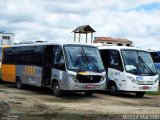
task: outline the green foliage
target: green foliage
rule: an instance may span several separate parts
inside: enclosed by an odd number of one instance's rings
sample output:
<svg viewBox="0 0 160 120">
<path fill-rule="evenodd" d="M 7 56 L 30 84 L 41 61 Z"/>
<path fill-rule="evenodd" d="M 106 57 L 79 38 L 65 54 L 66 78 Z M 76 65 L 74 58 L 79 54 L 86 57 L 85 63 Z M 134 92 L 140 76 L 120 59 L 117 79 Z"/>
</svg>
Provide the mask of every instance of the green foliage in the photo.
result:
<svg viewBox="0 0 160 120">
<path fill-rule="evenodd" d="M 157 92 L 146 92 L 146 94 L 151 95 L 160 95 L 160 86 L 159 89 Z"/>
</svg>

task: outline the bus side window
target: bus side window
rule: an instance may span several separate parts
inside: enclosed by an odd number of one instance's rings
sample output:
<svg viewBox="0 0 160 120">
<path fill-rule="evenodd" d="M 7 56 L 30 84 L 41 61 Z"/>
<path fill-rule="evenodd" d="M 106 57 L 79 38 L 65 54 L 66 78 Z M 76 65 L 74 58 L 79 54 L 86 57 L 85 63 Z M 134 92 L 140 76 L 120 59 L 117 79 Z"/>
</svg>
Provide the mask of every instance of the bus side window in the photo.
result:
<svg viewBox="0 0 160 120">
<path fill-rule="evenodd" d="M 109 62 L 110 60 L 109 67 L 112 68 L 116 69 L 122 71 L 123 71 L 122 61 L 121 60 L 120 53 L 118 51 L 112 50 L 111 49 L 110 54 L 109 58 L 110 56 Z"/>
<path fill-rule="evenodd" d="M 100 50 L 100 54 L 102 59 L 103 64 L 105 68 L 106 72 L 108 72 L 109 62 L 109 51 L 111 50 Z"/>
<path fill-rule="evenodd" d="M 158 53 L 156 52 L 150 52 L 150 54 L 152 58 L 154 63 L 160 63 L 160 57 Z"/>
<path fill-rule="evenodd" d="M 0 63 L 2 59 L 2 48 L 0 48 Z"/>
<path fill-rule="evenodd" d="M 64 58 L 63 54 L 61 50 L 56 50 L 54 53 L 54 63 L 53 67 L 57 69 L 64 70 L 65 70 L 65 65 Z"/>
</svg>

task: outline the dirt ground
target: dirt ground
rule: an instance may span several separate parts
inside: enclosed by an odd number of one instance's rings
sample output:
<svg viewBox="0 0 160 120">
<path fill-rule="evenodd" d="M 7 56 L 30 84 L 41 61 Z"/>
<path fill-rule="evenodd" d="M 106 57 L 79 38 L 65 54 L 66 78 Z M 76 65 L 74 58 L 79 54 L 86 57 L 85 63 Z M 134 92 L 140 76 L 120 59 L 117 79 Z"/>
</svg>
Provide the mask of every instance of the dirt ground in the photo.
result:
<svg viewBox="0 0 160 120">
<path fill-rule="evenodd" d="M 119 114 L 160 114 L 160 96 L 157 96 L 145 95 L 144 98 L 138 98 L 133 94 L 122 94 L 119 96 L 111 96 L 106 93 L 108 92 L 99 92 L 90 97 L 86 97 L 84 93 L 68 93 L 63 97 L 59 98 L 52 95 L 52 91 L 50 89 L 44 88 L 31 87 L 27 87 L 21 90 L 17 89 L 13 84 L 0 83 L 0 112 L 3 116 L 0 117 L 5 117 L 8 115 L 15 118 L 21 115 L 26 116 L 22 118 L 24 119 L 27 115 L 33 118 L 35 117 L 31 115 L 36 115 L 41 118 L 45 118 L 44 117 L 48 119 L 53 117 L 57 118 L 58 116 L 62 118 L 66 116 L 72 115 L 72 119 L 77 119 L 76 117 L 81 114 L 81 118 L 89 119 L 100 118 L 98 119 L 106 118 L 106 117 L 111 119 L 115 117 Z"/>
</svg>

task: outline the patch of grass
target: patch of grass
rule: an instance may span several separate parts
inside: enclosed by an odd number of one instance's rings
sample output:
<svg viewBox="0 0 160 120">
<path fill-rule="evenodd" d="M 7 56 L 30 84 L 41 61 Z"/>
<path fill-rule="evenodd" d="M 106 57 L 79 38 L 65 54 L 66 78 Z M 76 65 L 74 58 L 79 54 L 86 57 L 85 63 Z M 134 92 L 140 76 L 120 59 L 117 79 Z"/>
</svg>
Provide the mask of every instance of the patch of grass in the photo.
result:
<svg viewBox="0 0 160 120">
<path fill-rule="evenodd" d="M 0 92 L 7 92 L 4 90 L 0 90 Z"/>
<path fill-rule="evenodd" d="M 146 94 L 151 95 L 160 95 L 160 87 L 159 85 L 159 90 L 156 92 L 146 92 Z"/>
<path fill-rule="evenodd" d="M 1 90 L 0 88 L 0 93 L 8 94 L 10 92 L 8 92 L 4 90 Z"/>
</svg>

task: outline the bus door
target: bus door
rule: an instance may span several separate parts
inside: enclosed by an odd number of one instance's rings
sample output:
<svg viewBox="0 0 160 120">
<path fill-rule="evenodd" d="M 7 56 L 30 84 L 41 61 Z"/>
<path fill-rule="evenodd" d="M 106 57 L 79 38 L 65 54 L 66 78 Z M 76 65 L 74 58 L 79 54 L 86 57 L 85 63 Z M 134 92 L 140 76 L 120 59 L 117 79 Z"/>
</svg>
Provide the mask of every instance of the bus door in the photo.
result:
<svg viewBox="0 0 160 120">
<path fill-rule="evenodd" d="M 44 80 L 43 84 L 46 86 L 49 86 L 51 81 L 51 71 L 52 73 L 51 69 L 52 71 L 53 59 L 54 59 L 53 56 L 53 46 L 47 46 L 43 49 L 45 49 L 44 52 L 45 50 L 44 57 L 43 72 L 43 82 Z"/>
<path fill-rule="evenodd" d="M 109 64 L 108 73 L 108 77 L 110 80 L 114 80 L 116 83 L 122 87 L 124 85 L 121 84 L 123 79 L 124 80 L 125 80 L 125 76 L 123 72 L 124 71 L 121 58 L 119 51 L 115 50 L 110 50 L 109 57 Z"/>
<path fill-rule="evenodd" d="M 110 50 L 107 50 L 103 49 L 105 50 L 100 50 L 100 53 L 102 60 L 104 66 L 106 71 L 106 75 L 108 73 L 109 63 L 109 54 Z"/>
</svg>

